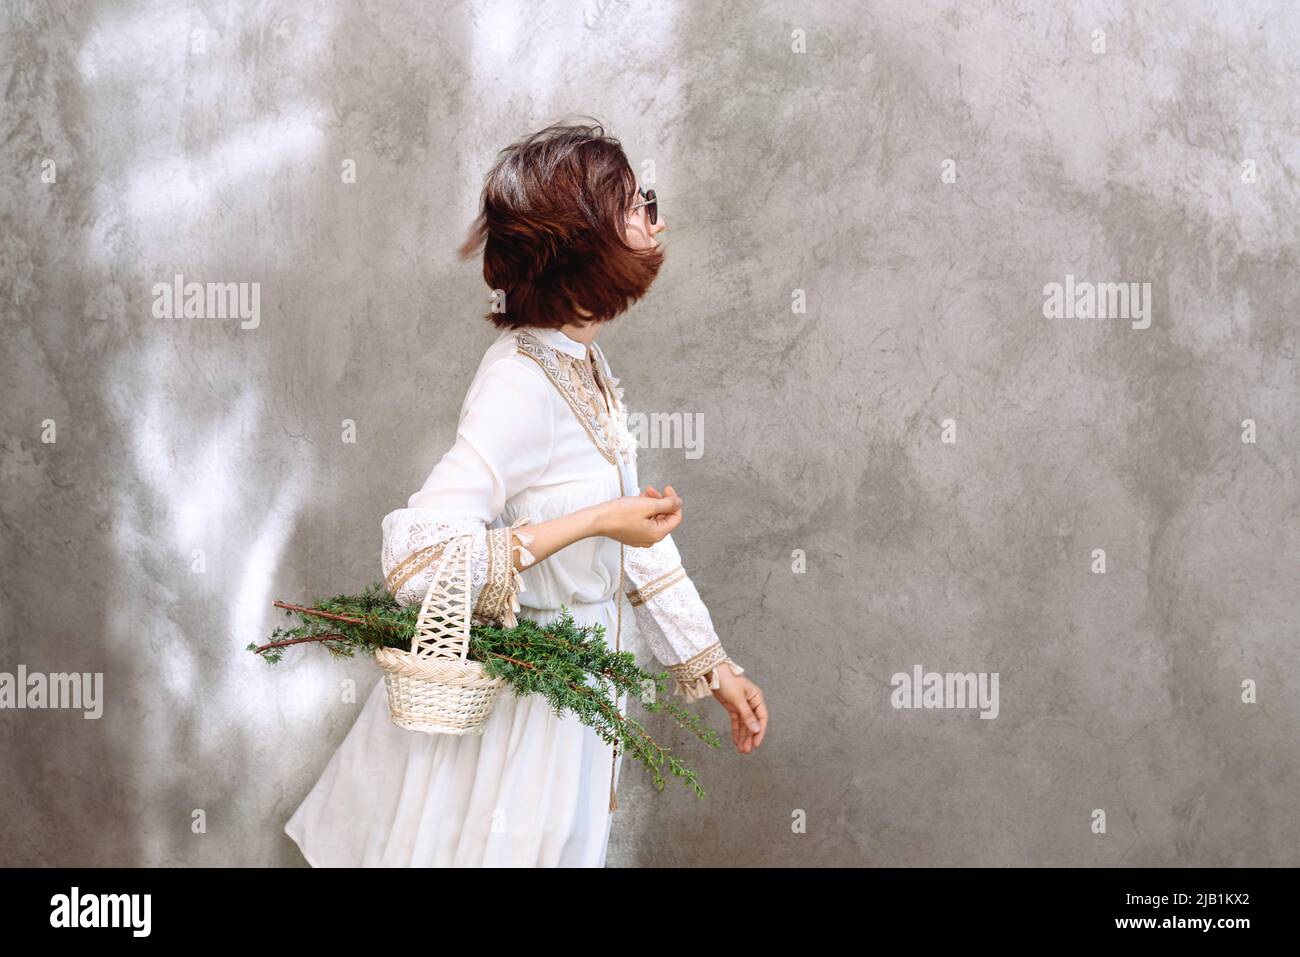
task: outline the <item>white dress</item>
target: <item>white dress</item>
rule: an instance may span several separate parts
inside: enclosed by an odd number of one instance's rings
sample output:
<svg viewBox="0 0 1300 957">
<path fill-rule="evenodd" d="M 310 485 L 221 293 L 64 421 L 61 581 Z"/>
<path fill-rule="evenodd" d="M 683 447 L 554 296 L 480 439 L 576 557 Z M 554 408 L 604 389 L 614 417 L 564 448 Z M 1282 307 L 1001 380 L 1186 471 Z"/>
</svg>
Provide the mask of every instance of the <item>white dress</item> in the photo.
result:
<svg viewBox="0 0 1300 957">
<path fill-rule="evenodd" d="M 602 623 L 609 647 L 633 651 L 642 667 L 658 670 L 646 650 L 675 678 L 674 693 L 686 700 L 703 698 L 717 685 L 716 666 L 744 672 L 727 654 L 670 535 L 648 548 L 633 548 L 606 537 L 585 538 L 518 572 L 511 561 L 516 550 L 529 562 L 527 523 L 540 523 L 625 494 L 639 494 L 635 438 L 628 431 L 623 395 L 599 345 L 591 345 L 598 372 L 592 376 L 587 347 L 557 329 L 505 329 L 489 347 L 467 392 L 454 445 L 438 462 L 420 490 L 383 519 L 382 571 L 390 591 L 403 603 L 423 600 L 443 542 L 468 533 L 473 535 L 471 600 L 476 619 L 515 623 L 517 614 L 545 623 L 567 606 L 578 624 Z M 428 734 L 403 729 L 391 721 L 384 682 L 376 668 L 376 682 L 354 725 L 284 829 L 312 866 L 604 866 L 622 756 L 571 713 L 558 718 L 544 697 L 502 690 L 481 735 Z"/>
</svg>

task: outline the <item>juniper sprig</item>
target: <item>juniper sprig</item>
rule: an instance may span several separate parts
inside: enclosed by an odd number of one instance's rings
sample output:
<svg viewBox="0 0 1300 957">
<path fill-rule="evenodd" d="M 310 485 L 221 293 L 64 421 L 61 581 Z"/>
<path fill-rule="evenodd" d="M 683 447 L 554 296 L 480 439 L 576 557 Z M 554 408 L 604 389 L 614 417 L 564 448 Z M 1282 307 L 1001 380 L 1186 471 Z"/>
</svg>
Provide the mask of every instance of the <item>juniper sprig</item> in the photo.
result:
<svg viewBox="0 0 1300 957">
<path fill-rule="evenodd" d="M 604 641 L 604 625 L 577 625 L 567 606 L 556 620 L 544 625 L 523 616 L 513 628 L 472 621 L 467 658 L 482 663 L 487 674 L 506 680 L 516 695 L 542 694 L 559 717 L 569 711 L 623 753 L 634 757 L 651 773 L 657 790 L 665 789 L 664 766 L 702 798 L 706 795 L 696 776 L 634 718 L 621 712 L 618 704 L 624 696 L 635 697 L 653 714 L 666 709 L 678 724 L 714 748 L 722 746 L 715 732 L 701 723 L 699 716 L 672 701 L 666 689 L 667 672 L 648 672 L 639 667 L 632 652 L 610 650 Z M 357 650 L 372 654 L 378 647 L 409 649 L 416 634 L 420 603 L 401 604 L 378 582 L 356 595 L 337 595 L 308 607 L 277 601 L 273 603 L 302 622 L 294 628 L 276 627 L 267 644 L 246 646 L 272 665 L 282 660 L 285 647 L 312 642 L 326 648 L 334 658 L 353 657 Z"/>
</svg>

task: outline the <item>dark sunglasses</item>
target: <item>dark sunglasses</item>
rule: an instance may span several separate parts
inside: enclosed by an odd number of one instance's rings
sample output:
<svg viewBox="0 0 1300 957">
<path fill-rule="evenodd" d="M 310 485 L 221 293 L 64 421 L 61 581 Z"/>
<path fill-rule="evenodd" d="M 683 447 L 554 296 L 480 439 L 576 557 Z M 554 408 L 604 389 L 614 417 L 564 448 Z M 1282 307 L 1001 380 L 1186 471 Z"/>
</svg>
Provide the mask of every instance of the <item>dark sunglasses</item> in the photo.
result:
<svg viewBox="0 0 1300 957">
<path fill-rule="evenodd" d="M 634 204 L 628 211 L 634 210 L 642 206 L 647 206 L 647 215 L 649 223 L 653 225 L 657 223 L 657 200 L 656 193 L 654 189 L 647 191 L 638 186 L 638 193 L 643 197 L 643 201 Z"/>
</svg>

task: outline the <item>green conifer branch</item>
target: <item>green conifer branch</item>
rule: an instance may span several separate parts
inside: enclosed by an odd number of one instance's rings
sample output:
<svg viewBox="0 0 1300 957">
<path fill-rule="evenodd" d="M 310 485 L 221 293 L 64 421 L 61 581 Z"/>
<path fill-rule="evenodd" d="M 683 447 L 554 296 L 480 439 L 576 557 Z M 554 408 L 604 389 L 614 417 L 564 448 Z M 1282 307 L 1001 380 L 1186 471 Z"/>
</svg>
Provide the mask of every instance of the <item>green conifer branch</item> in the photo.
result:
<svg viewBox="0 0 1300 957">
<path fill-rule="evenodd" d="M 556 620 L 544 625 L 523 616 L 513 628 L 473 620 L 466 658 L 482 663 L 487 674 L 507 681 L 516 695 L 542 694 L 559 717 L 570 711 L 583 723 L 593 728 L 604 741 L 637 760 L 650 772 L 657 790 L 665 789 L 664 766 L 702 798 L 706 795 L 694 771 L 687 768 L 636 720 L 621 713 L 616 703 L 624 694 L 638 699 L 649 712 L 668 711 L 679 725 L 714 748 L 722 746 L 716 733 L 702 724 L 699 716 L 670 700 L 665 688 L 667 672 L 648 672 L 639 667 L 632 652 L 610 650 L 604 642 L 604 625 L 577 625 L 566 606 Z M 409 650 L 417 633 L 420 602 L 400 605 L 381 583 L 374 583 L 356 595 L 337 595 L 308 607 L 277 601 L 273 604 L 301 621 L 295 628 L 275 627 L 267 643 L 246 646 L 272 665 L 282 660 L 285 647 L 313 642 L 327 649 L 334 658 L 353 657 L 357 650 L 372 654 L 381 646 Z M 643 694 L 652 688 L 650 700 Z"/>
</svg>

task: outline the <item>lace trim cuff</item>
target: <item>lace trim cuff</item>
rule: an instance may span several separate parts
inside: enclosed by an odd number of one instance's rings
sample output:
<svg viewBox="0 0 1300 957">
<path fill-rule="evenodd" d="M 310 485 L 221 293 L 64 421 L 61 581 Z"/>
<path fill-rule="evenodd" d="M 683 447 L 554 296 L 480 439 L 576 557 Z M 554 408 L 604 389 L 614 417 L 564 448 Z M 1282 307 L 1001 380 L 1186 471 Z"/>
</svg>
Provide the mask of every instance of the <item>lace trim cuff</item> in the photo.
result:
<svg viewBox="0 0 1300 957">
<path fill-rule="evenodd" d="M 676 680 L 675 693 L 688 701 L 698 700 L 709 695 L 711 691 L 720 687 L 720 680 L 717 670 L 724 663 L 729 666 L 734 675 L 744 674 L 744 669 L 730 658 L 718 642 L 683 663 L 668 666 L 668 670 Z"/>
<path fill-rule="evenodd" d="M 515 551 L 520 554 L 520 564 L 526 567 L 534 563 L 534 557 L 526 547 L 534 542 L 531 533 L 522 531 L 522 527 L 530 522 L 530 517 L 522 516 L 509 527 L 489 529 L 487 533 L 488 566 L 486 579 L 474 611 L 474 617 L 493 622 L 499 621 L 504 627 L 514 627 L 518 624 L 516 614 L 521 608 L 518 598 L 519 593 L 526 590 L 521 574 L 515 563 Z"/>
</svg>

